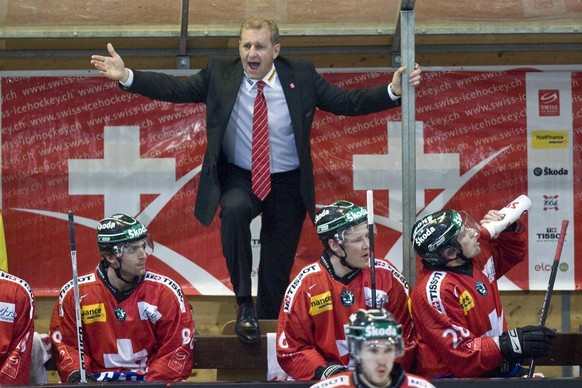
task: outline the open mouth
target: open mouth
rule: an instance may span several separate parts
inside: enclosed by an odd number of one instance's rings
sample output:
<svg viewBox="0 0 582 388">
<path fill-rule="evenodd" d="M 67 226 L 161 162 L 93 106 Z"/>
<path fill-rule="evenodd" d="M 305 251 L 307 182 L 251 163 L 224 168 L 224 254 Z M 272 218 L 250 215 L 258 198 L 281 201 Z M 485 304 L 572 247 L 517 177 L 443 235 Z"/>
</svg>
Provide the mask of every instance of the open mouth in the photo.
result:
<svg viewBox="0 0 582 388">
<path fill-rule="evenodd" d="M 386 374 L 387 376 L 387 370 L 384 368 L 380 368 L 376 370 L 376 372 L 380 378 L 383 378 Z"/>
<path fill-rule="evenodd" d="M 260 66 L 260 63 L 258 62 L 248 62 L 249 67 L 253 70 L 257 70 Z"/>
</svg>

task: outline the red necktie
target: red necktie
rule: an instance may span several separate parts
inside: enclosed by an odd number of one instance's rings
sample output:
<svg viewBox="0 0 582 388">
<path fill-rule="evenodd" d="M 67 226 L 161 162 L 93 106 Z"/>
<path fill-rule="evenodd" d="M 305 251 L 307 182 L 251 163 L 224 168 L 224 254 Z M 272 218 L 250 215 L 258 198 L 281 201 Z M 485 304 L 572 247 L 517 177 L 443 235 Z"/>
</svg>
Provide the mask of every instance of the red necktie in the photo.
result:
<svg viewBox="0 0 582 388">
<path fill-rule="evenodd" d="M 268 116 L 266 100 L 263 93 L 264 81 L 259 81 L 257 84 L 258 92 L 254 104 L 252 142 L 252 192 L 262 201 L 268 195 L 271 189 L 270 170 L 269 140 L 268 127 Z"/>
</svg>

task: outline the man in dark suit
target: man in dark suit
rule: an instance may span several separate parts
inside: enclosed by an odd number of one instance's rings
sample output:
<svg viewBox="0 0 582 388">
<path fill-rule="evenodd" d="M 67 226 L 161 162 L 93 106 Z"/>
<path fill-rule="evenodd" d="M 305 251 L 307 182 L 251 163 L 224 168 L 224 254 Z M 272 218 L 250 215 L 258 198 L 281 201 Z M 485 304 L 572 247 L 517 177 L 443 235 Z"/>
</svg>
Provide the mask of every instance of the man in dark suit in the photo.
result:
<svg viewBox="0 0 582 388">
<path fill-rule="evenodd" d="M 159 73 L 128 70 L 111 44 L 107 45 L 110 56 L 93 55 L 91 63 L 106 77 L 120 82 L 125 89 L 154 99 L 178 103 L 206 103 L 207 148 L 204 158 L 196 200 L 195 215 L 205 226 L 211 223 L 220 202 L 221 235 L 222 247 L 238 306 L 235 331 L 242 341 L 252 343 L 260 341 L 260 331 L 257 318 L 276 319 L 289 278 L 306 212 L 314 219 L 315 201 L 312 161 L 310 151 L 310 132 L 316 108 L 342 115 L 363 115 L 399 106 L 404 66 L 395 72 L 390 84 L 359 90 L 344 90 L 328 82 L 318 74 L 310 62 L 280 58 L 279 29 L 273 20 L 251 17 L 244 22 L 240 31 L 239 49 L 240 59 L 211 59 L 206 68 L 187 78 L 178 78 Z M 252 162 L 253 116 L 255 98 L 262 93 L 265 97 L 268 113 L 268 132 L 270 155 L 270 190 L 266 196 L 256 194 L 252 188 Z M 261 248 L 256 312 L 251 295 L 252 256 L 250 223 L 258 214 L 262 214 Z M 409 82 L 415 86 L 419 84 L 421 71 L 418 65 L 409 75 Z"/>
</svg>

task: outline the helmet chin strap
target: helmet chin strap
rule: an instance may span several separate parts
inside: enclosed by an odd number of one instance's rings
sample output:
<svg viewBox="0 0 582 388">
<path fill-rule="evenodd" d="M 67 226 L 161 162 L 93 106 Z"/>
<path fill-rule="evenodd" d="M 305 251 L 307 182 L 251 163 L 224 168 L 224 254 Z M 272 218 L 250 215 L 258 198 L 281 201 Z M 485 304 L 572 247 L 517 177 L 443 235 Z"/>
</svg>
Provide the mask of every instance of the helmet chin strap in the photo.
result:
<svg viewBox="0 0 582 388">
<path fill-rule="evenodd" d="M 127 284 L 133 284 L 134 280 L 135 282 L 135 277 L 130 281 L 125 280 L 122 276 L 121 271 L 122 261 L 121 263 L 121 258 L 116 256 L 116 259 L 119 264 L 119 268 L 113 268 L 116 275 L 120 280 Z"/>
<path fill-rule="evenodd" d="M 463 264 L 458 264 L 460 265 L 464 265 L 464 263 L 471 260 L 461 253 L 463 252 L 461 250 L 460 254 L 455 257 L 451 259 L 448 259 L 442 256 L 440 257 L 443 259 L 443 263 L 442 265 L 443 267 L 447 267 L 447 264 L 451 262 L 459 259 L 463 260 Z"/>
<path fill-rule="evenodd" d="M 357 270 L 359 268 L 355 268 L 348 264 L 346 260 L 345 260 L 347 256 L 347 253 L 344 248 L 342 244 L 338 244 L 339 246 L 342 250 L 344 254 L 343 257 L 338 255 L 334 252 L 335 255 L 340 259 L 340 263 L 344 266 L 352 270 L 353 271 Z"/>
</svg>

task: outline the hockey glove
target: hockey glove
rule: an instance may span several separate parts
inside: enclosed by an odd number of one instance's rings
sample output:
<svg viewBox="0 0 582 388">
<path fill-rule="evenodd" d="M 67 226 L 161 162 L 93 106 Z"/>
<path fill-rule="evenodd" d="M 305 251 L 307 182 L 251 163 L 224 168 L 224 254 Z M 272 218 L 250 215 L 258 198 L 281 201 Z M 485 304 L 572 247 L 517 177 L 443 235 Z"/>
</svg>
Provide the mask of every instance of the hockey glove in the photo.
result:
<svg viewBox="0 0 582 388">
<path fill-rule="evenodd" d="M 512 329 L 502 333 L 502 335 L 498 337 L 500 349 L 504 359 L 511 363 L 521 362 L 524 358 L 531 357 L 537 357 L 546 355 L 550 348 L 552 342 L 556 335 L 554 331 L 548 328 L 540 326 L 527 326 L 520 328 Z"/>
<path fill-rule="evenodd" d="M 325 368 L 321 366 L 317 368 L 314 376 L 316 380 L 322 380 L 336 374 L 348 371 L 348 368 L 344 366 L 338 364 L 328 363 L 327 367 L 325 367 Z"/>
</svg>

